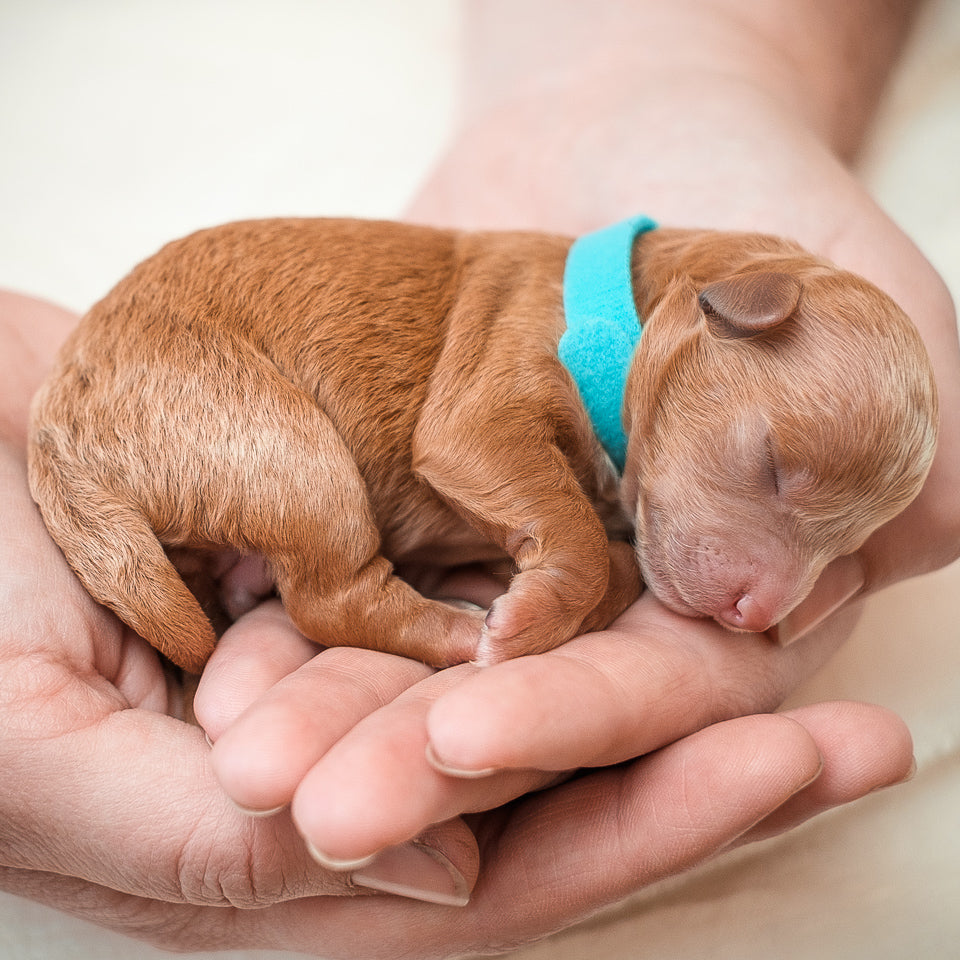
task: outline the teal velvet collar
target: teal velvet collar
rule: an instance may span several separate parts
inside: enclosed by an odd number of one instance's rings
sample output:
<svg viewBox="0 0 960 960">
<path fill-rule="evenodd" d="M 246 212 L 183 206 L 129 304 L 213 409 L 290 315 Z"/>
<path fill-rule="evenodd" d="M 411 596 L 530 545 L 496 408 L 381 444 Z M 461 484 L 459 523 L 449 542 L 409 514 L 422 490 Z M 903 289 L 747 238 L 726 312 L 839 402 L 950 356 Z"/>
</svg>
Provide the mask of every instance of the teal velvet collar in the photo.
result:
<svg viewBox="0 0 960 960">
<path fill-rule="evenodd" d="M 624 469 L 627 443 L 622 424 L 622 411 L 626 381 L 634 351 L 642 332 L 642 321 L 636 311 L 631 274 L 631 259 L 634 242 L 640 234 L 656 228 L 657 224 L 646 216 L 638 216 L 607 228 L 579 237 L 572 246 L 566 261 L 563 284 L 563 295 L 566 329 L 559 342 L 558 356 L 575 381 L 597 437 L 620 473 Z"/>
</svg>

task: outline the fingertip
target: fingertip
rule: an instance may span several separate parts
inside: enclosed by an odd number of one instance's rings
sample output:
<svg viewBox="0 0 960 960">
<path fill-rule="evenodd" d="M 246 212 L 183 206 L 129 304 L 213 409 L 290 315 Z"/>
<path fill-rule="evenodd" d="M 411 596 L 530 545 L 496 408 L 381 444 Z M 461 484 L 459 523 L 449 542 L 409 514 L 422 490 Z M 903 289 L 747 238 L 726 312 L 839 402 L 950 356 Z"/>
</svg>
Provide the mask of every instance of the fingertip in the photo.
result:
<svg viewBox="0 0 960 960">
<path fill-rule="evenodd" d="M 823 768 L 820 774 L 798 790 L 778 808 L 737 839 L 738 844 L 760 840 L 780 834 L 828 810 L 860 799 L 869 794 L 907 781 L 916 773 L 912 739 L 906 724 L 893 712 L 881 707 L 860 703 L 839 701 L 815 704 L 791 710 L 779 715 L 800 724 L 814 741 L 822 757 Z"/>
<path fill-rule="evenodd" d="M 312 859 L 325 869 L 334 872 L 350 873 L 365 868 L 374 861 L 376 854 L 371 854 L 356 858 L 343 858 L 335 857 L 320 849 L 310 839 L 305 839 L 304 843 Z"/>
<path fill-rule="evenodd" d="M 216 742 L 227 728 L 238 719 L 245 710 L 277 682 L 297 669 L 318 653 L 318 648 L 299 633 L 288 618 L 279 601 L 271 600 L 261 604 L 242 617 L 227 630 L 216 646 L 200 678 L 194 700 L 194 715 L 211 740 Z"/>
<path fill-rule="evenodd" d="M 228 798 L 244 815 L 267 817 L 286 807 L 291 801 L 303 768 L 298 757 L 290 748 L 291 738 L 297 733 L 288 725 L 283 724 L 268 710 L 263 710 L 260 724 L 257 716 L 244 717 L 228 728 L 212 747 L 210 754 L 210 764 L 221 787 Z"/>
<path fill-rule="evenodd" d="M 495 708 L 485 702 L 484 684 L 476 689 L 469 679 L 465 684 L 450 691 L 431 705 L 426 717 L 426 758 L 431 767 L 444 775 L 461 778 L 477 778 L 485 776 L 505 765 L 491 758 L 491 750 L 495 751 L 501 736 L 502 723 L 509 713 L 507 690 L 499 708 Z"/>
<path fill-rule="evenodd" d="M 267 819 L 280 813 L 286 809 L 287 805 L 283 804 L 270 808 L 252 808 L 243 806 L 235 801 L 230 800 L 235 809 L 246 816 L 258 819 Z"/>
<path fill-rule="evenodd" d="M 866 573 L 862 559 L 856 554 L 838 557 L 828 565 L 819 578 L 810 594 L 778 624 L 767 632 L 780 646 L 785 647 L 808 635 L 834 613 L 861 593 L 866 583 Z"/>
<path fill-rule="evenodd" d="M 903 782 L 911 777 L 915 765 L 913 736 L 906 722 L 890 709 L 877 705 L 853 701 L 830 701 L 787 710 L 783 715 L 792 718 L 802 725 L 816 741 L 825 758 L 831 788 L 850 798 L 887 786 Z"/>
<path fill-rule="evenodd" d="M 892 786 L 896 786 L 908 783 L 914 779 L 918 771 L 918 763 L 915 755 L 911 754 L 911 758 L 902 777 L 894 780 L 887 785 Z M 886 785 L 882 785 L 874 789 L 884 789 Z"/>
<path fill-rule="evenodd" d="M 357 885 L 379 892 L 444 906 L 463 907 L 469 903 L 473 883 L 469 882 L 460 869 L 440 850 L 420 841 L 412 842 L 383 851 L 367 865 L 352 872 L 352 881 Z"/>
<path fill-rule="evenodd" d="M 352 884 L 374 891 L 440 905 L 461 907 L 467 905 L 479 874 L 479 851 L 475 837 L 462 820 L 454 819 L 429 828 L 410 841 L 381 849 L 374 853 L 352 859 L 335 857 L 320 849 L 308 839 L 304 841 L 312 858 L 325 869 L 337 873 L 348 873 Z"/>
<path fill-rule="evenodd" d="M 814 783 L 824 773 L 825 759 L 816 740 L 802 723 L 784 714 L 763 715 L 763 728 L 757 731 L 757 755 L 759 762 L 769 764 L 770 773 L 780 781 L 773 790 L 781 795 L 780 802 L 785 802 Z"/>
</svg>

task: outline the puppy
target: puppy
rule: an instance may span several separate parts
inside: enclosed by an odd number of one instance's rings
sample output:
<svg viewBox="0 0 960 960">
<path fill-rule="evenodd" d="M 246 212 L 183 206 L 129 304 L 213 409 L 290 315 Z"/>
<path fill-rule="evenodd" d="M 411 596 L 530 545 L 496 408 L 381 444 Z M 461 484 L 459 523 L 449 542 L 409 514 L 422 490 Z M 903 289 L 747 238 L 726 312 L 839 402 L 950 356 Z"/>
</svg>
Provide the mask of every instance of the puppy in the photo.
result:
<svg viewBox="0 0 960 960">
<path fill-rule="evenodd" d="M 647 584 L 672 609 L 738 630 L 767 631 L 804 598 L 829 560 L 852 552 L 918 494 L 934 454 L 938 408 L 933 377 L 920 337 L 900 309 L 876 288 L 781 239 L 758 235 L 670 229 L 632 222 L 609 264 L 604 241 L 583 256 L 568 237 L 516 232 L 469 234 L 381 222 L 341 220 L 274 220 L 217 226 L 168 245 L 134 271 L 88 313 L 63 348 L 31 411 L 30 484 L 48 529 L 90 594 L 186 671 L 200 671 L 224 625 L 274 587 L 304 635 L 323 645 L 349 644 L 395 652 L 440 666 L 472 659 L 485 663 L 546 650 L 614 620 Z M 427 599 L 396 571 L 504 559 L 513 561 L 510 589 L 485 612 Z M 617 309 L 642 320 L 642 334 L 602 330 Z M 562 363 L 564 331 L 582 342 Z M 564 302 L 577 283 L 588 287 L 585 301 Z M 573 330 L 575 311 L 587 314 L 585 329 Z"/>
</svg>

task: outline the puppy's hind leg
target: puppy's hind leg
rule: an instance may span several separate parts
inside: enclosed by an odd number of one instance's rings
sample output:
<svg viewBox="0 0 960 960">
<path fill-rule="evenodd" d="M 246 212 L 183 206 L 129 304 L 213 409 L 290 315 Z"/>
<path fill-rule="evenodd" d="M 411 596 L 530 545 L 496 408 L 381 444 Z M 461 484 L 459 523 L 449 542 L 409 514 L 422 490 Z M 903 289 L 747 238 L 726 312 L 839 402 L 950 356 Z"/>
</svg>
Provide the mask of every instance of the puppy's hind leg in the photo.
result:
<svg viewBox="0 0 960 960">
<path fill-rule="evenodd" d="M 40 431 L 30 457 L 30 487 L 50 533 L 90 596 L 109 609 L 169 659 L 188 672 L 199 673 L 213 649 L 217 638 L 210 622 L 168 558 L 139 505 L 98 483 L 75 457 L 51 440 L 51 434 Z"/>
<path fill-rule="evenodd" d="M 173 661 L 193 673 L 200 670 L 216 643 L 216 634 L 202 608 L 168 558 L 167 551 L 230 548 L 265 559 L 294 623 L 310 638 L 324 645 L 355 645 L 383 649 L 441 665 L 471 659 L 481 630 L 478 616 L 426 599 L 397 577 L 379 551 L 379 537 L 360 472 L 331 422 L 313 401 L 249 344 L 231 338 L 207 336 L 182 323 L 150 364 L 136 370 L 136 380 L 95 370 L 89 390 L 69 368 L 36 406 L 31 457 L 31 489 L 51 533 L 89 592 Z M 171 378 L 169 356 L 194 358 L 190 375 Z"/>
<path fill-rule="evenodd" d="M 217 468 L 233 495 L 221 508 L 232 529 L 209 528 L 210 541 L 225 540 L 264 557 L 275 577 L 278 591 L 293 622 L 310 639 L 322 645 L 352 645 L 398 653 L 440 667 L 472 658 L 483 622 L 480 615 L 427 599 L 393 573 L 392 564 L 380 554 L 380 538 L 363 479 L 350 452 L 331 421 L 313 399 L 263 361 L 255 371 L 255 397 L 244 405 L 244 438 Z M 226 442 L 217 449 L 231 451 Z"/>
</svg>

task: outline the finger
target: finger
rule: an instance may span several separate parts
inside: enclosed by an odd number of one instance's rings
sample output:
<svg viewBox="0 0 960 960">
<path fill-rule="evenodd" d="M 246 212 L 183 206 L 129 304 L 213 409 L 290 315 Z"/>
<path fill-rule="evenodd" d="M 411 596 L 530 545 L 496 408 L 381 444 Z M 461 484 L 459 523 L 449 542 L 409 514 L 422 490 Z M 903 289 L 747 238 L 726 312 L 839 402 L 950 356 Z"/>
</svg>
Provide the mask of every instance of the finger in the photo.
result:
<svg viewBox="0 0 960 960">
<path fill-rule="evenodd" d="M 817 743 L 824 762 L 822 774 L 808 786 L 796 794 L 775 812 L 738 839 L 737 845 L 763 839 L 789 830 L 832 807 L 859 799 L 873 792 L 909 780 L 915 771 L 912 740 L 909 730 L 901 718 L 882 707 L 854 702 L 837 702 L 811 705 L 782 713 L 804 726 Z"/>
<path fill-rule="evenodd" d="M 455 818 L 423 829 L 411 842 L 387 848 L 351 871 L 352 883 L 362 888 L 441 905 L 463 907 L 468 903 L 480 870 L 480 858 L 475 836 L 463 820 Z"/>
<path fill-rule="evenodd" d="M 866 576 L 861 558 L 855 554 L 836 558 L 822 573 L 810 594 L 780 622 L 768 631 L 772 639 L 784 646 L 788 645 L 808 634 L 853 598 L 859 594 L 865 585 Z"/>
<path fill-rule="evenodd" d="M 300 781 L 336 742 L 369 714 L 394 700 L 406 689 L 430 675 L 432 670 L 418 662 L 377 652 L 350 648 L 331 648 L 316 655 L 263 693 L 217 740 L 210 756 L 213 768 L 225 792 L 240 807 L 249 811 L 270 811 L 290 802 Z"/>
<path fill-rule="evenodd" d="M 856 612 L 846 609 L 804 639 L 784 649 L 762 635 L 733 634 L 710 622 L 676 616 L 647 593 L 606 631 L 582 636 L 551 652 L 498 664 L 475 675 L 446 693 L 432 707 L 427 720 L 431 754 L 444 772 L 469 776 L 483 770 L 521 768 L 559 770 L 616 763 L 646 753 L 717 720 L 775 709 L 799 679 L 827 659 L 848 631 Z"/>
<path fill-rule="evenodd" d="M 821 763 L 817 745 L 804 728 L 787 718 L 769 715 L 720 723 L 631 764 L 600 770 L 556 788 L 534 794 L 478 820 L 483 869 L 469 905 L 460 911 L 443 911 L 397 898 L 328 902 L 320 912 L 308 902 L 286 903 L 268 918 L 247 914 L 237 919 L 240 930 L 268 925 L 287 950 L 316 950 L 317 943 L 331 956 L 396 957 L 410 951 L 410 930 L 415 930 L 418 956 L 446 956 L 518 945 L 566 926 L 662 878 L 673 875 L 708 858 L 780 806 L 818 774 Z M 359 928 L 373 939 L 368 944 L 357 938 Z"/>
<path fill-rule="evenodd" d="M 280 680 L 293 672 L 317 654 L 319 649 L 296 630 L 279 601 L 271 600 L 259 605 L 232 624 L 220 639 L 201 676 L 194 702 L 194 713 L 212 743 L 253 703 Z"/>
<path fill-rule="evenodd" d="M 0 402 L 0 432 L 14 440 L 21 450 L 25 448 L 30 403 L 47 371 L 47 364 L 55 349 L 77 322 L 77 315 L 52 303 L 7 290 L 0 290 L 0 324 L 4 329 L 4 349 L 0 355 L 0 381 L 5 385 Z"/>
<path fill-rule="evenodd" d="M 211 751 L 211 765 L 226 794 L 247 814 L 272 815 L 291 801 L 300 782 L 326 752 L 368 715 L 390 704 L 408 688 L 432 674 L 433 670 L 417 662 L 373 651 L 348 648 L 332 648 L 322 652 L 278 682 L 221 735 Z M 475 882 L 479 866 L 475 840 L 462 821 L 453 819 L 457 809 L 442 817 L 421 817 L 409 834 L 393 829 L 383 842 L 333 858 L 311 852 L 317 863 L 338 873 L 344 883 L 452 905 L 465 903 Z M 381 816 L 394 808 L 398 794 L 394 783 L 370 776 L 364 787 L 377 793 L 375 807 Z M 325 821 L 326 801 L 321 797 L 318 812 Z M 447 822 L 430 827 L 439 818 Z M 334 786 L 343 786 L 341 777 Z"/>
<path fill-rule="evenodd" d="M 537 771 L 513 771 L 480 779 L 451 778 L 438 771 L 427 759 L 426 715 L 435 699 L 478 669 L 468 664 L 436 673 L 400 694 L 396 699 L 361 720 L 318 760 L 302 779 L 293 798 L 292 815 L 299 829 L 321 863 L 339 868 L 417 836 L 426 825 L 441 822 L 462 813 L 490 809 L 549 782 L 554 776 Z"/>
<path fill-rule="evenodd" d="M 869 715 L 825 705 L 799 710 L 806 728 L 784 716 L 751 717 L 718 724 L 632 764 L 601 770 L 493 813 L 479 822 L 486 871 L 469 906 L 457 912 L 392 896 L 360 900 L 327 897 L 287 901 L 267 910 L 206 909 L 132 898 L 67 878 L 0 871 L 0 883 L 54 906 L 172 949 L 260 948 L 297 950 L 331 956 L 385 958 L 411 954 L 445 956 L 532 940 L 589 915 L 655 881 L 710 857 L 812 787 L 823 764 L 823 804 L 843 803 L 851 780 L 880 780 L 892 773 L 880 750 L 869 748 Z M 833 753 L 831 744 L 849 746 Z"/>
</svg>

